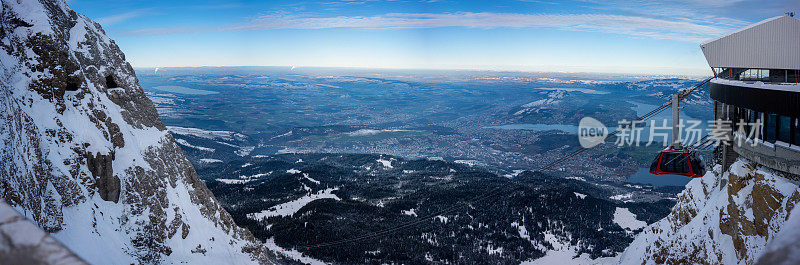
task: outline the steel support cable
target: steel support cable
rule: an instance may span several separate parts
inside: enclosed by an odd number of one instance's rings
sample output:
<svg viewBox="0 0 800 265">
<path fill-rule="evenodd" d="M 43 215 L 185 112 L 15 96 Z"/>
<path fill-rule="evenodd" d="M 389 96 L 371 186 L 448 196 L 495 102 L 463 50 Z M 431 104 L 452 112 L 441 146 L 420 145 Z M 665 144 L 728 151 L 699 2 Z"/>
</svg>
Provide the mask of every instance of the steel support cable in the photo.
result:
<svg viewBox="0 0 800 265">
<path fill-rule="evenodd" d="M 334 246 L 362 240 L 391 233 L 426 221 L 431 220 L 437 216 L 450 213 L 488 198 L 495 196 L 495 194 L 502 190 L 503 186 L 499 186 L 491 191 L 470 200 L 466 203 L 451 206 L 435 213 L 403 224 L 352 238 L 339 240 L 331 242 L 302 246 L 307 249 Z M 589 149 L 587 148 L 582 148 L 567 155 L 554 161 L 535 171 L 541 172 L 548 169 L 554 165 L 573 157 Z M 661 112 L 666 108 L 670 106 L 670 101 L 645 114 L 634 121 L 641 121 L 649 118 Z M 714 77 L 709 77 L 702 82 L 691 89 L 683 92 L 679 95 L 679 101 L 685 98 L 698 88 L 710 81 Z M 606 136 L 606 138 L 614 136 L 621 131 L 618 129 Z"/>
<path fill-rule="evenodd" d="M 581 148 L 553 161 L 538 169 L 535 171 L 541 171 L 549 169 L 554 166 L 575 156 L 589 149 L 587 148 Z M 642 121 L 647 119 L 661 112 L 670 105 L 663 105 L 640 117 L 633 121 L 634 122 Z M 619 128 L 605 137 L 608 138 L 617 134 L 621 132 Z"/>
<path fill-rule="evenodd" d="M 585 148 L 581 148 L 565 156 L 547 164 L 536 171 L 541 171 L 549 169 L 555 165 L 567 160 L 589 149 Z M 632 123 L 645 120 L 661 112 L 665 109 L 671 106 L 671 101 L 666 102 L 657 108 L 642 116 L 633 121 Z M 684 100 L 696 90 L 704 85 L 715 77 L 708 77 L 701 82 L 690 89 L 684 91 L 679 93 L 679 100 Z M 620 132 L 620 128 L 619 128 L 605 137 L 607 139 L 615 135 Z"/>
<path fill-rule="evenodd" d="M 709 143 L 706 144 L 700 147 L 694 149 L 699 150 L 707 150 L 711 147 L 715 147 L 716 144 L 717 146 L 717 142 L 713 140 L 710 140 Z"/>
<path fill-rule="evenodd" d="M 713 143 L 715 139 L 709 138 L 710 134 L 707 134 L 696 142 L 695 144 L 691 145 L 692 149 L 702 149 L 709 144 Z"/>
</svg>

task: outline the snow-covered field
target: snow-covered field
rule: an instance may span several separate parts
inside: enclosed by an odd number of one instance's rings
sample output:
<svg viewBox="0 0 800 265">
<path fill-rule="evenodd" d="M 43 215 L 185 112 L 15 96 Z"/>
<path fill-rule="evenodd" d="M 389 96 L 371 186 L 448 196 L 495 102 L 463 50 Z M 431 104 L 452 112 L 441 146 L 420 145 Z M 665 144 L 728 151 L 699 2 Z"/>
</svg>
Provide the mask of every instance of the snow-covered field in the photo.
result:
<svg viewBox="0 0 800 265">
<path fill-rule="evenodd" d="M 176 142 L 181 145 L 191 148 L 197 149 L 203 151 L 209 152 L 213 152 L 216 150 L 213 148 L 211 148 L 193 145 L 187 142 L 186 140 L 182 139 L 175 139 Z"/>
<path fill-rule="evenodd" d="M 285 249 L 279 246 L 275 243 L 273 238 L 268 238 L 264 244 L 269 249 L 275 252 L 275 253 L 296 261 L 304 264 L 315 265 L 324 265 L 329 263 L 309 257 L 295 249 Z"/>
<path fill-rule="evenodd" d="M 364 136 L 375 135 L 380 133 L 393 132 L 410 132 L 410 130 L 392 129 L 374 130 L 376 129 L 360 129 L 355 131 L 346 133 L 347 135 L 352 136 Z"/>
<path fill-rule="evenodd" d="M 595 259 L 591 259 L 590 254 L 584 253 L 578 256 L 576 247 L 570 245 L 566 239 L 561 239 L 555 235 L 547 233 L 544 237 L 553 247 L 554 249 L 547 251 L 544 257 L 535 260 L 523 261 L 521 265 L 566 265 L 605 264 L 618 264 L 619 258 L 617 257 L 606 257 Z"/>
<path fill-rule="evenodd" d="M 167 126 L 168 130 L 173 134 L 193 136 L 206 139 L 213 140 L 219 139 L 229 141 L 238 140 L 242 140 L 246 138 L 246 136 L 242 134 L 229 131 L 218 131 L 206 130 L 195 128 L 182 127 L 172 126 Z"/>
<path fill-rule="evenodd" d="M 337 196 L 331 192 L 338 190 L 337 188 L 327 188 L 329 189 L 322 190 L 314 194 L 310 194 L 289 202 L 279 204 L 261 212 L 248 214 L 248 218 L 255 220 L 260 220 L 275 216 L 291 216 L 312 201 L 320 199 L 329 199 L 342 200 Z"/>
<path fill-rule="evenodd" d="M 617 207 L 615 211 L 613 221 L 621 227 L 627 230 L 631 230 L 631 231 L 635 230 L 640 229 L 647 226 L 647 223 L 643 221 L 637 219 L 635 214 L 631 212 L 630 213 L 630 209 Z"/>
<path fill-rule="evenodd" d="M 377 160 L 375 160 L 383 165 L 383 167 L 389 168 L 393 168 L 391 160 L 380 159 Z"/>
<path fill-rule="evenodd" d="M 627 194 L 622 194 L 611 196 L 610 199 L 625 202 L 630 202 L 633 195 L 633 193 L 625 193 Z"/>
</svg>

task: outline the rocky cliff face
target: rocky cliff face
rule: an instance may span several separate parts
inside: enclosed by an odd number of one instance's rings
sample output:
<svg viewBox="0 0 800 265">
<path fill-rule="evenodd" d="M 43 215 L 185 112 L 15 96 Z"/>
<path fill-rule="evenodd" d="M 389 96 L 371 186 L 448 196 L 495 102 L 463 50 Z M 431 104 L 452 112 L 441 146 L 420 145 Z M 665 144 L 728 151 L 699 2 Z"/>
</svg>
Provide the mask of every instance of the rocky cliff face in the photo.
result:
<svg viewBox="0 0 800 265">
<path fill-rule="evenodd" d="M 732 165 L 729 171 L 722 174 L 719 166 L 701 178 L 692 180 L 680 195 L 670 215 L 645 229 L 624 252 L 621 257 L 622 264 L 652 264 L 656 263 L 677 264 L 755 264 L 764 253 L 768 242 L 770 246 L 766 253 L 779 251 L 785 247 L 791 247 L 773 239 L 786 237 L 781 235 L 790 232 L 795 225 L 789 225 L 788 219 L 794 215 L 793 210 L 800 199 L 800 191 L 796 182 L 789 181 L 790 177 L 755 164 L 741 158 Z M 793 242 L 784 238 L 783 242 Z"/>
<path fill-rule="evenodd" d="M 0 9 L 0 147 L 0 197 L 88 262 L 98 264 L 163 263 L 197 262 L 212 263 L 217 260 L 223 263 L 266 262 L 268 258 L 247 230 L 237 227 L 197 175 L 159 119 L 152 103 L 144 94 L 131 67 L 116 44 L 106 36 L 100 25 L 69 9 L 63 0 L 3 0 Z"/>
</svg>

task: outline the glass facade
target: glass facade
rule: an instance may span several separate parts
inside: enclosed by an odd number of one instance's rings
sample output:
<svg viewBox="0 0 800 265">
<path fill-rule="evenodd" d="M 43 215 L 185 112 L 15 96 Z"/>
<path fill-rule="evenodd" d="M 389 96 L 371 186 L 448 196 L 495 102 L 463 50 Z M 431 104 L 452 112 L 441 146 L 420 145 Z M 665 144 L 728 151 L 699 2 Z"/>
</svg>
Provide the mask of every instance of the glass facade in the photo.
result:
<svg viewBox="0 0 800 265">
<path fill-rule="evenodd" d="M 748 81 L 758 81 L 770 83 L 800 83 L 800 70 L 794 69 L 759 69 L 737 68 L 725 68 L 715 67 L 711 69 L 714 73 L 715 77 L 729 80 Z"/>
<path fill-rule="evenodd" d="M 774 143 L 776 139 L 776 134 L 777 124 L 776 119 L 777 121 L 777 115 L 773 114 L 764 114 L 764 122 L 763 133 L 764 135 L 763 140 L 767 142 Z"/>
<path fill-rule="evenodd" d="M 763 125 L 760 131 L 754 137 L 768 143 L 782 142 L 789 145 L 800 146 L 800 117 L 791 117 L 773 114 L 759 112 L 744 108 L 727 105 L 723 105 L 723 113 L 720 114 L 724 117 L 728 117 L 732 121 L 734 131 L 738 130 L 740 122 L 745 121 L 742 126 L 747 134 L 751 132 L 753 124 L 760 121 Z"/>
<path fill-rule="evenodd" d="M 800 146 L 800 118 L 793 118 L 792 135 L 792 142 L 790 142 L 794 145 Z"/>
<path fill-rule="evenodd" d="M 780 141 L 786 143 L 791 143 L 791 131 L 792 119 L 791 117 L 783 116 L 778 116 L 777 133 L 777 141 Z"/>
</svg>

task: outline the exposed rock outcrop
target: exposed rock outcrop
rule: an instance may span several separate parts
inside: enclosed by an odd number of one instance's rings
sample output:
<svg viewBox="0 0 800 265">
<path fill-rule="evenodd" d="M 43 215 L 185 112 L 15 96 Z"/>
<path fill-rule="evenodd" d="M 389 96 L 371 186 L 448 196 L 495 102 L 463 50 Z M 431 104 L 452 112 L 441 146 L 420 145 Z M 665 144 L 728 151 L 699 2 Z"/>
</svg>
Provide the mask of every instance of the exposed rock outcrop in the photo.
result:
<svg viewBox="0 0 800 265">
<path fill-rule="evenodd" d="M 2 0 L 0 7 L 0 198 L 87 261 L 98 264 L 164 263 L 235 263 L 268 262 L 272 256 L 261 248 L 248 231 L 237 226 L 205 186 L 159 119 L 151 101 L 145 96 L 131 67 L 116 44 L 106 36 L 100 25 L 71 10 L 63 0 Z"/>
<path fill-rule="evenodd" d="M 622 264 L 754 264 L 763 254 L 768 241 L 784 232 L 782 228 L 792 214 L 796 204 L 800 201 L 800 191 L 797 184 L 789 180 L 782 174 L 740 158 L 727 172 L 721 174 L 719 166 L 701 178 L 692 180 L 680 195 L 670 215 L 645 229 L 624 252 L 621 257 Z"/>
</svg>

